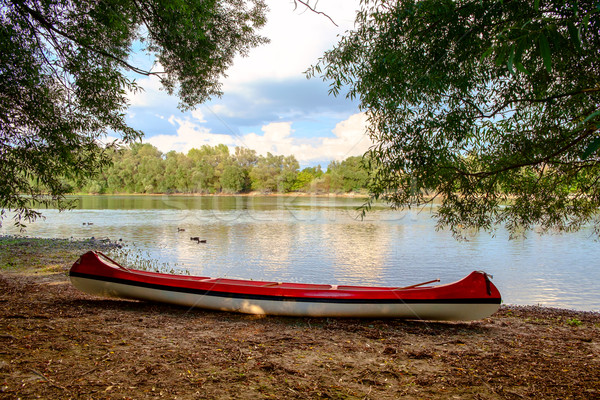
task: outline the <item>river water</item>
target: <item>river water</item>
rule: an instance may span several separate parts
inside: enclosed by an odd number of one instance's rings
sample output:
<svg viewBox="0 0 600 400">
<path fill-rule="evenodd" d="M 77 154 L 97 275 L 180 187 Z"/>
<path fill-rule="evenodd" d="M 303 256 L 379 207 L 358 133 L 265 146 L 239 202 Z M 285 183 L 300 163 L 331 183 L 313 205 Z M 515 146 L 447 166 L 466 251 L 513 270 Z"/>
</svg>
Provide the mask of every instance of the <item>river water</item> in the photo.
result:
<svg viewBox="0 0 600 400">
<path fill-rule="evenodd" d="M 456 241 L 448 231 L 437 231 L 430 210 L 391 211 L 383 206 L 375 209 L 362 220 L 356 209 L 364 202 L 360 199 L 332 197 L 278 196 L 195 197 L 190 196 L 77 196 L 77 208 L 70 211 L 42 210 L 46 218 L 28 225 L 25 235 L 38 237 L 123 239 L 125 250 L 166 269 L 184 270 L 193 275 L 313 283 L 403 286 L 438 278 L 444 283 L 458 280 L 473 270 L 483 270 L 492 275 L 507 304 L 538 305 L 600 312 L 600 243 L 588 228 L 575 233 L 555 235 L 528 231 L 525 238 L 509 240 L 507 231 L 500 227 L 493 236 L 486 233 L 474 233 L 465 241 Z M 5 220 L 0 234 L 20 234 L 9 220 Z M 205 239 L 206 243 L 193 242 L 190 237 Z"/>
</svg>

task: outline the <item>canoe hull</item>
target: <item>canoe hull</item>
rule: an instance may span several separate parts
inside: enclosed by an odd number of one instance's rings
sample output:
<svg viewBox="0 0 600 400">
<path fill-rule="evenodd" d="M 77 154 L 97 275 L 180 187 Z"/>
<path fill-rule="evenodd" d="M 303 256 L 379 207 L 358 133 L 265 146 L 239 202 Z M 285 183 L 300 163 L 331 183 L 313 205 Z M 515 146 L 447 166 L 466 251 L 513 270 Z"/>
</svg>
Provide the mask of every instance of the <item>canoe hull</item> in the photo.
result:
<svg viewBox="0 0 600 400">
<path fill-rule="evenodd" d="M 75 263 L 70 272 L 71 283 L 78 289 L 86 293 L 104 297 L 124 298 L 166 303 L 189 307 L 251 314 L 308 317 L 394 318 L 433 320 L 474 320 L 488 317 L 498 309 L 501 301 L 499 292 L 484 273 L 474 272 L 466 278 L 452 284 L 402 290 L 391 288 L 378 288 L 262 282 L 178 276 L 123 269 L 104 261 L 95 253 L 87 253 Z"/>
</svg>

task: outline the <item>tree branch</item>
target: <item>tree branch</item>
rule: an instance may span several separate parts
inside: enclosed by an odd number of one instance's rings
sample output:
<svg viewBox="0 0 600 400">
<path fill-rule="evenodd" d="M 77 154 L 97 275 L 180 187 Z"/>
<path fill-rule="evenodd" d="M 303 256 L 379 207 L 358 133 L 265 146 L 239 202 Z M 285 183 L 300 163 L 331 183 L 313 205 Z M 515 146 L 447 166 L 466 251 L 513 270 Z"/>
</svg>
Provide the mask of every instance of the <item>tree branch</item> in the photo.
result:
<svg viewBox="0 0 600 400">
<path fill-rule="evenodd" d="M 555 100 L 560 98 L 574 96 L 580 94 L 600 92 L 600 88 L 590 88 L 577 90 L 565 93 L 554 95 L 546 98 L 540 99 L 516 99 L 516 101 L 523 102 L 530 102 L 534 103 L 547 102 L 551 100 Z"/>
<path fill-rule="evenodd" d="M 314 13 L 323 15 L 327 18 L 337 27 L 339 27 L 329 15 L 323 12 L 319 11 L 318 11 L 314 8 L 310 6 L 309 1 L 295 0 L 294 0 L 295 6 L 295 10 L 297 7 L 297 3 L 299 3 L 303 5 L 308 9 Z M 317 5 L 318 1 L 314 4 Z"/>
<path fill-rule="evenodd" d="M 82 42 L 72 35 L 57 28 L 50 22 L 38 11 L 32 9 L 22 2 L 17 0 L 14 3 L 21 8 L 42 26 L 51 32 L 58 34 L 70 40 L 83 48 L 84 48 L 98 54 L 115 61 L 132 71 L 141 75 L 148 76 L 154 75 L 159 76 L 165 74 L 164 72 L 152 72 L 141 69 L 104 50 L 92 47 Z"/>
<path fill-rule="evenodd" d="M 587 138 L 596 132 L 596 129 L 591 129 L 581 135 L 571 142 L 552 153 L 540 159 L 509 165 L 505 167 L 490 171 L 470 172 L 457 169 L 455 170 L 461 175 L 479 178 L 488 177 L 512 170 L 524 167 L 536 165 L 543 163 L 545 164 L 551 161 L 551 159 L 563 153 Z"/>
<path fill-rule="evenodd" d="M 147 10 L 143 9 L 141 4 L 136 0 L 134 0 L 133 3 L 138 10 L 139 14 L 140 12 L 140 17 L 144 25 L 148 31 L 149 32 L 151 31 L 150 26 L 146 18 L 146 14 Z"/>
</svg>

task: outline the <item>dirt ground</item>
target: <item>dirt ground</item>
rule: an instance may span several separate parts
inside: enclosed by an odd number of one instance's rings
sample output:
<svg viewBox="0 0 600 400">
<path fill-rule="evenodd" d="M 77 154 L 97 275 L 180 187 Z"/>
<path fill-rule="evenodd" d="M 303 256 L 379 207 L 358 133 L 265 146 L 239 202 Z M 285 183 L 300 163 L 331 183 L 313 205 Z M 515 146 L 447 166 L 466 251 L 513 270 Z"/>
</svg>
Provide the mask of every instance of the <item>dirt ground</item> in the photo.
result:
<svg viewBox="0 0 600 400">
<path fill-rule="evenodd" d="M 183 399 L 472 399 L 600 399 L 600 314 L 534 307 L 504 307 L 489 319 L 467 323 L 436 323 L 421 321 L 261 317 L 215 312 L 139 302 L 101 299 L 81 293 L 70 285 L 66 272 L 77 257 L 88 249 L 102 248 L 108 244 L 96 241 L 40 240 L 0 237 L 0 399 L 145 399 L 150 398 Z"/>
</svg>

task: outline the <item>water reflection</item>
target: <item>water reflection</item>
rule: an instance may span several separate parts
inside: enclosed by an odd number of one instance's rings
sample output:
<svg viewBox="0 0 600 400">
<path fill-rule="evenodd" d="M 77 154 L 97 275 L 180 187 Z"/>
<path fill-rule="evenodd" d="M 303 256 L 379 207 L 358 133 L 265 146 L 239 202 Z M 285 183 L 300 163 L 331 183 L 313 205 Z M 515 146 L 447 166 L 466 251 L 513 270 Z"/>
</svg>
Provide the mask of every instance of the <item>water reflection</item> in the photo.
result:
<svg viewBox="0 0 600 400">
<path fill-rule="evenodd" d="M 79 208 L 69 212 L 43 210 L 47 219 L 31 224 L 27 232 L 30 236 L 122 239 L 127 244 L 148 253 L 148 257 L 198 275 L 286 281 L 341 284 L 363 284 L 401 286 L 437 278 L 447 282 L 459 279 L 473 270 L 484 270 L 494 275 L 494 282 L 501 290 L 505 302 L 576 308 L 584 310 L 600 310 L 600 295 L 597 286 L 600 276 L 597 259 L 600 243 L 594 240 L 586 230 L 568 235 L 541 235 L 530 231 L 527 238 L 509 241 L 507 232 L 499 228 L 495 235 L 473 234 L 468 242 L 456 242 L 447 231 L 437 231 L 428 211 L 391 211 L 380 206 L 361 221 L 355 209 L 363 203 L 362 199 L 321 198 L 296 196 L 284 197 L 243 196 L 233 197 L 153 196 L 85 196 L 79 199 Z M 0 229 L 0 234 L 19 234 L 18 230 L 8 223 Z M 191 235 L 206 239 L 206 245 L 190 240 Z"/>
<path fill-rule="evenodd" d="M 331 224 L 324 225 L 323 229 L 324 241 L 330 243 L 331 252 L 333 256 L 333 264 L 339 267 L 334 270 L 336 281 L 341 282 L 345 280 L 361 281 L 365 284 L 378 284 L 382 282 L 383 271 L 387 263 L 389 249 L 391 248 L 391 238 L 385 226 L 379 226 L 369 222 L 361 223 L 355 222 L 353 223 Z"/>
</svg>

